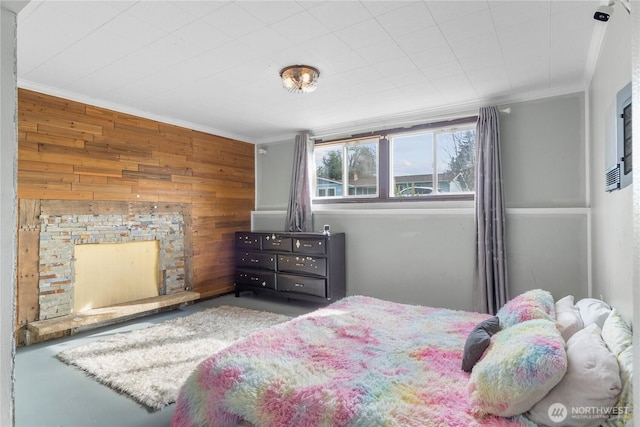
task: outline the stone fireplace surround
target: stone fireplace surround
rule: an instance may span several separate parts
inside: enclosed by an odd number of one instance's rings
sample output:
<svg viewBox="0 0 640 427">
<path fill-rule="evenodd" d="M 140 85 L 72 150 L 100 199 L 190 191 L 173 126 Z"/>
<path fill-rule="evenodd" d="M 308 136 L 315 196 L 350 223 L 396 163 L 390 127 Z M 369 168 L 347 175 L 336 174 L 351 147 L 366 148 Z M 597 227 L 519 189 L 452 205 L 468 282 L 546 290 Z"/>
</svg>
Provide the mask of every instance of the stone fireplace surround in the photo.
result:
<svg viewBox="0 0 640 427">
<path fill-rule="evenodd" d="M 144 202 L 99 202 L 49 201 L 43 200 L 40 214 L 38 298 L 40 321 L 71 314 L 73 309 L 74 269 L 74 246 L 83 244 L 122 243 L 155 240 L 159 241 L 159 271 L 161 280 L 159 292 L 161 295 L 178 293 L 188 288 L 185 278 L 185 227 L 189 226 L 190 218 L 182 204 L 160 204 Z"/>
</svg>

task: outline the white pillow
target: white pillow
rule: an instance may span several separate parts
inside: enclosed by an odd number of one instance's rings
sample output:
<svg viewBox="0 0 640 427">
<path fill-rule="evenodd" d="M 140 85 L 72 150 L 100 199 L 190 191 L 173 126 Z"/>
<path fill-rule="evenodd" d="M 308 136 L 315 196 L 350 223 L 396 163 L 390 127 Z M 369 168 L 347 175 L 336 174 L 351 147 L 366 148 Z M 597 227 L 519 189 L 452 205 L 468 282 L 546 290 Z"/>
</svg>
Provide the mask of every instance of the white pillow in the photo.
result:
<svg viewBox="0 0 640 427">
<path fill-rule="evenodd" d="M 633 411 L 633 344 L 623 350 L 618 357 L 618 362 L 620 369 L 622 384 L 622 391 L 619 398 L 614 412 L 605 425 L 607 426 L 622 427 L 620 426 L 630 427 L 634 427 Z"/>
<path fill-rule="evenodd" d="M 557 425 L 577 427 L 597 426 L 607 419 L 607 414 L 616 403 L 620 394 L 622 386 L 617 359 L 608 349 L 601 336 L 601 329 L 595 324 L 591 324 L 573 335 L 567 343 L 568 368 L 564 377 L 553 389 L 528 412 L 528 418 L 540 425 Z M 558 408 L 558 404 L 564 405 L 566 417 L 564 420 L 550 419 L 554 408 Z M 585 410 L 592 411 L 589 415 L 585 417 Z M 603 409 L 594 412 L 595 407 Z M 572 415 L 575 409 L 576 415 Z"/>
<path fill-rule="evenodd" d="M 585 298 L 578 301 L 575 305 L 579 309 L 581 317 L 583 321 L 584 327 L 588 326 L 593 323 L 597 324 L 602 329 L 604 322 L 611 312 L 611 307 L 603 301 L 593 298 Z"/>
<path fill-rule="evenodd" d="M 631 329 L 619 312 L 614 308 L 606 319 L 602 328 L 602 337 L 608 348 L 616 357 L 632 344 L 632 333 Z"/>
<path fill-rule="evenodd" d="M 571 336 L 584 327 L 583 321 L 578 308 L 574 304 L 574 295 L 568 295 L 555 302 L 556 318 L 556 322 L 560 325 L 561 334 L 565 341 L 568 341 Z"/>
</svg>

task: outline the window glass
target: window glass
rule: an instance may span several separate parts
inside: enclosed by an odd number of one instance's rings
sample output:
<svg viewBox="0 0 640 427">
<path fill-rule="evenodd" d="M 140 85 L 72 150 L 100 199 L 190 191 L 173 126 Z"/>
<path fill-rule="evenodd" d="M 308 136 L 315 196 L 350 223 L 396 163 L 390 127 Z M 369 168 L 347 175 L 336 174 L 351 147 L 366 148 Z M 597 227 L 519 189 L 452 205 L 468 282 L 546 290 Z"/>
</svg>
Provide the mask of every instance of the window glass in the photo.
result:
<svg viewBox="0 0 640 427">
<path fill-rule="evenodd" d="M 412 197 L 439 194 L 464 193 L 473 193 L 475 186 L 475 130 L 470 128 L 458 130 L 438 130 L 412 134 L 398 135 L 391 138 L 391 146 L 392 167 L 390 197 Z"/>
<path fill-rule="evenodd" d="M 392 184 L 390 188 L 391 196 L 404 197 L 431 194 L 433 190 L 433 133 L 420 133 L 422 134 L 402 135 L 391 138 L 392 174 Z"/>
<path fill-rule="evenodd" d="M 316 168 L 316 189 L 315 191 L 316 197 L 339 197 L 343 195 L 343 145 L 329 145 L 315 148 L 314 153 Z"/>
<path fill-rule="evenodd" d="M 465 193 L 474 192 L 475 188 L 475 129 L 467 129 L 458 131 L 438 133 L 436 137 L 437 145 L 437 165 L 438 191 L 442 193 Z"/>
<path fill-rule="evenodd" d="M 377 175 L 377 142 L 371 142 L 348 144 L 347 149 L 349 189 L 348 194 L 352 196 L 371 195 L 377 195 L 378 190 Z"/>
</svg>

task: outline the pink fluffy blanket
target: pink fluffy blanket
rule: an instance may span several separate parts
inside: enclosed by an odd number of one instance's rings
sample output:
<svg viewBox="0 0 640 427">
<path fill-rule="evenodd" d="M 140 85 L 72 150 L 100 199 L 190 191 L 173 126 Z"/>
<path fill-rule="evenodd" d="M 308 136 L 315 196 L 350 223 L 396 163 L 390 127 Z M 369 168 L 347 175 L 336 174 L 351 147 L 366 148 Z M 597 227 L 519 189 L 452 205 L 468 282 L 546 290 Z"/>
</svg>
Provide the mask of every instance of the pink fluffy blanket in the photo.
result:
<svg viewBox="0 0 640 427">
<path fill-rule="evenodd" d="M 475 325 L 489 316 L 483 314 L 393 303 L 368 297 L 357 296 L 345 298 L 327 307 L 256 333 L 201 363 L 181 389 L 172 423 L 173 427 L 234 426 L 241 422 L 248 422 L 258 427 L 377 426 L 533 426 L 522 417 L 508 419 L 490 416 L 480 419 L 474 418 L 469 405 L 468 374 L 461 370 L 461 360 L 466 337 Z"/>
</svg>

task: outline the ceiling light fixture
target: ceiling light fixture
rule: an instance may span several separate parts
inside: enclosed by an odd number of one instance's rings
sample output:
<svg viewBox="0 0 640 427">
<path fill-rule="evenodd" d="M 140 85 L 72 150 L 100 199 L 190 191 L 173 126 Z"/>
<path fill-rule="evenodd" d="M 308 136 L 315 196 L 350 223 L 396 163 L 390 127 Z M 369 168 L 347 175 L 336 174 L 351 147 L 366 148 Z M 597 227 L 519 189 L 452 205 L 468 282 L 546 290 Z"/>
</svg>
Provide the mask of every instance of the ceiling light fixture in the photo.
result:
<svg viewBox="0 0 640 427">
<path fill-rule="evenodd" d="M 320 74 L 317 68 L 305 65 L 294 65 L 283 68 L 280 72 L 280 75 L 284 89 L 290 92 L 297 93 L 307 93 L 315 91 L 317 87 L 317 80 Z"/>
</svg>

